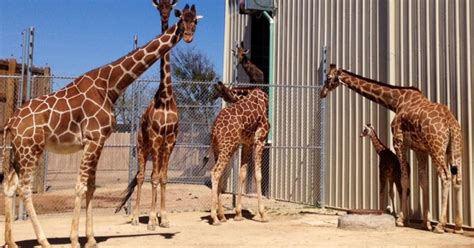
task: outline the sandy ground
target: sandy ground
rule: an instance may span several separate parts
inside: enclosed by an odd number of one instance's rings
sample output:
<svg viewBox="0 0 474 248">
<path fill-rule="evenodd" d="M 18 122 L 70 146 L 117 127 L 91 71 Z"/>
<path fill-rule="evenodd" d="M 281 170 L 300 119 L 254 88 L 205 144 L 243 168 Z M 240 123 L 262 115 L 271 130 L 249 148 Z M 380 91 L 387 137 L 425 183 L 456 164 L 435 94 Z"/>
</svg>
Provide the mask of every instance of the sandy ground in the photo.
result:
<svg viewBox="0 0 474 248">
<path fill-rule="evenodd" d="M 209 224 L 209 211 L 180 212 L 170 213 L 169 218 L 171 224 L 170 228 L 158 228 L 154 231 L 147 231 L 147 217 L 142 215 L 139 226 L 130 226 L 129 217 L 122 213 L 115 215 L 111 214 L 112 210 L 98 209 L 95 213 L 94 219 L 96 239 L 100 247 L 337 247 L 474 247 L 474 236 L 471 232 L 464 235 L 458 235 L 450 233 L 438 234 L 412 228 L 397 228 L 393 231 L 352 231 L 337 229 L 337 221 L 340 214 L 333 211 L 299 207 L 282 208 L 282 206 L 268 208 L 269 223 L 260 223 L 251 210 L 244 211 L 245 220 L 238 222 L 233 220 L 233 211 L 229 209 L 226 213 L 229 220 L 218 227 Z M 71 218 L 70 214 L 57 214 L 41 215 L 40 219 L 49 240 L 55 247 L 69 247 L 69 235 Z M 37 244 L 33 230 L 29 221 L 16 221 L 14 225 L 14 236 L 18 244 L 23 247 L 31 247 Z M 3 217 L 0 224 L 0 243 L 4 243 Z M 80 236 L 84 235 L 84 217 L 81 217 Z M 81 236 L 80 242 L 84 244 L 87 240 Z"/>
</svg>

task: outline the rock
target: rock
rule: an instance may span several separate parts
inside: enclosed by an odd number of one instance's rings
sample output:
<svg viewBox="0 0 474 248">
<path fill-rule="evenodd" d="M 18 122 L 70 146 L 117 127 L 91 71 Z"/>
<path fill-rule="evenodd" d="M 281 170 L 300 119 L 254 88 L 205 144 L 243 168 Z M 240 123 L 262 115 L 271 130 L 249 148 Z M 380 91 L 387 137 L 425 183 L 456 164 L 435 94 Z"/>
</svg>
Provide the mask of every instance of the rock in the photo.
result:
<svg viewBox="0 0 474 248">
<path fill-rule="evenodd" d="M 338 228 L 349 230 L 367 230 L 386 231 L 390 231 L 395 229 L 395 218 L 392 216 L 387 214 L 377 215 L 356 215 L 348 214 L 338 218 Z"/>
</svg>

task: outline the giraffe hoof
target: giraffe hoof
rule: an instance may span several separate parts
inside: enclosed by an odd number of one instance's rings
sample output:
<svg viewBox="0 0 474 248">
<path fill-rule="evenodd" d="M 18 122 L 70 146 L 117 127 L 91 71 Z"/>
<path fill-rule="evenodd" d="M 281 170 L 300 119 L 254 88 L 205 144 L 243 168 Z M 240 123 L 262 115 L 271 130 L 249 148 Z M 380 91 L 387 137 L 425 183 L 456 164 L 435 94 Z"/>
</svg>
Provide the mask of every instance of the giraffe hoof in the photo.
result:
<svg viewBox="0 0 474 248">
<path fill-rule="evenodd" d="M 462 228 L 463 227 L 455 227 L 454 232 L 456 234 L 464 234 L 464 232 Z"/>
<path fill-rule="evenodd" d="M 159 226 L 163 228 L 169 228 L 170 226 L 169 221 L 165 221 L 167 222 L 161 222 Z"/>
<path fill-rule="evenodd" d="M 147 230 L 151 231 L 155 231 L 156 229 L 156 225 L 154 224 L 148 224 L 147 226 Z"/>
<path fill-rule="evenodd" d="M 139 223 L 138 218 L 133 218 L 131 221 L 131 225 L 133 226 L 137 226 Z"/>
<path fill-rule="evenodd" d="M 80 245 L 78 241 L 73 241 L 75 242 L 71 242 L 71 248 L 80 248 Z"/>
<path fill-rule="evenodd" d="M 433 231 L 435 233 L 441 234 L 445 232 L 445 230 L 443 226 L 439 224 L 438 224 Z"/>
<path fill-rule="evenodd" d="M 220 226 L 221 224 L 222 223 L 218 220 L 214 220 L 212 223 L 213 226 Z"/>
<path fill-rule="evenodd" d="M 234 217 L 234 221 L 242 221 L 243 219 L 244 218 L 240 215 L 241 216 L 236 216 Z"/>
<path fill-rule="evenodd" d="M 1 246 L 4 247 L 8 247 L 17 248 L 19 247 L 15 244 L 17 243 L 12 242 L 14 243 L 5 243 L 5 246 Z"/>
<path fill-rule="evenodd" d="M 97 248 L 98 246 L 95 240 L 91 241 L 89 241 L 85 244 L 85 248 Z"/>
<path fill-rule="evenodd" d="M 404 227 L 405 226 L 404 221 L 402 218 L 397 218 L 396 221 L 396 226 L 399 227 Z"/>
<path fill-rule="evenodd" d="M 224 215 L 220 217 L 219 216 L 219 221 L 223 223 L 227 222 L 227 220 L 225 216 Z"/>
</svg>

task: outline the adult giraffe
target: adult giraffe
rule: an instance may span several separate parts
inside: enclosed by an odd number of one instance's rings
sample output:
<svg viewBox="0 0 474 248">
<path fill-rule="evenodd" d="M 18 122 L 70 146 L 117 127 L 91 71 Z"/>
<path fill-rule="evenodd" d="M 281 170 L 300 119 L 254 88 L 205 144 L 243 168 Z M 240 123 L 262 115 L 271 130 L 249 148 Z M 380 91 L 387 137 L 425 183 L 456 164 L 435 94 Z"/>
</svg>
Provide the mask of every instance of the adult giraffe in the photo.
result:
<svg viewBox="0 0 474 248">
<path fill-rule="evenodd" d="M 391 125 L 394 148 L 401 165 L 402 181 L 401 211 L 396 225 L 403 226 L 405 221 L 404 214 L 408 214 L 407 193 L 409 182 L 409 175 L 407 159 L 407 152 L 409 148 L 415 151 L 419 168 L 419 180 L 423 193 L 423 225 L 428 231 L 432 229 L 429 218 L 428 175 L 427 167 L 429 154 L 442 182 L 442 203 L 439 222 L 434 231 L 438 233 L 444 233 L 447 217 L 447 211 L 448 195 L 452 179 L 454 183 L 455 233 L 462 233 L 462 164 L 462 137 L 460 125 L 454 116 L 445 105 L 431 102 L 424 96 L 420 90 L 414 87 L 401 87 L 386 84 L 362 77 L 342 69 L 338 69 L 335 65 L 331 65 L 328 72 L 326 81 L 320 93 L 321 98 L 326 97 L 328 93 L 340 85 L 344 85 L 365 97 L 391 110 L 396 113 Z"/>
<path fill-rule="evenodd" d="M 82 199 L 85 193 L 86 199 L 86 232 L 87 240 L 86 247 L 96 246 L 92 224 L 92 199 L 95 188 L 95 177 L 96 167 L 105 141 L 110 135 L 116 119 L 113 114 L 113 106 L 117 99 L 134 80 L 178 43 L 182 39 L 188 43 L 192 41 L 198 18 L 195 7 L 186 5 L 182 12 L 177 9 L 176 16 L 180 18 L 177 23 L 161 35 L 139 48 L 111 63 L 90 71 L 75 80 L 57 92 L 30 100 L 17 110 L 12 116 L 5 127 L 4 146 L 4 160 L 3 167 L 5 174 L 4 184 L 5 202 L 5 237 L 6 245 L 10 247 L 17 247 L 12 236 L 12 224 L 13 214 L 11 206 L 13 194 L 18 190 L 30 217 L 39 243 L 44 247 L 50 247 L 39 223 L 31 198 L 31 180 L 39 158 L 44 150 L 60 153 L 70 153 L 83 150 L 84 152 L 75 189 L 75 204 L 70 236 L 72 247 L 79 247 L 78 236 L 79 219 Z M 10 142 L 13 149 L 14 162 L 10 161 L 10 154 L 6 148 Z"/>
<path fill-rule="evenodd" d="M 156 214 L 157 200 L 157 187 L 159 182 L 161 188 L 160 207 L 161 227 L 169 227 L 169 222 L 166 214 L 165 203 L 168 163 L 176 141 L 178 130 L 178 111 L 175 98 L 173 93 L 172 84 L 170 58 L 170 54 L 168 51 L 163 57 L 160 62 L 160 85 L 155 95 L 142 115 L 137 140 L 138 160 L 139 168 L 136 176 L 128 186 L 124 193 L 125 195 L 116 211 L 117 212 L 123 207 L 132 194 L 137 185 L 137 194 L 136 203 L 133 209 L 131 224 L 138 225 L 139 221 L 139 209 L 141 194 L 141 190 L 145 177 L 146 162 L 148 154 L 152 154 L 153 168 L 151 179 L 152 187 L 152 203 L 149 215 L 148 230 L 155 230 L 158 219 Z M 161 15 L 162 33 L 168 29 L 169 13 L 176 4 L 178 0 L 153 0 L 153 3 Z"/>
<path fill-rule="evenodd" d="M 211 145 L 216 162 L 211 172 L 212 192 L 211 216 L 213 225 L 218 225 L 226 220 L 220 197 L 222 191 L 225 178 L 222 176 L 227 167 L 232 156 L 235 152 L 240 144 L 242 144 L 241 162 L 241 166 L 239 174 L 238 193 L 235 221 L 242 220 L 242 212 L 241 197 L 243 190 L 243 186 L 247 176 L 247 169 L 252 149 L 254 149 L 255 173 L 255 178 L 257 190 L 258 210 L 262 223 L 267 221 L 262 200 L 261 182 L 262 178 L 261 168 L 262 156 L 266 138 L 270 128 L 267 115 L 268 107 L 268 97 L 266 93 L 258 88 L 245 88 L 229 89 L 220 82 L 215 87 L 220 97 L 232 104 L 223 109 L 218 115 L 213 124 L 211 136 Z"/>
</svg>

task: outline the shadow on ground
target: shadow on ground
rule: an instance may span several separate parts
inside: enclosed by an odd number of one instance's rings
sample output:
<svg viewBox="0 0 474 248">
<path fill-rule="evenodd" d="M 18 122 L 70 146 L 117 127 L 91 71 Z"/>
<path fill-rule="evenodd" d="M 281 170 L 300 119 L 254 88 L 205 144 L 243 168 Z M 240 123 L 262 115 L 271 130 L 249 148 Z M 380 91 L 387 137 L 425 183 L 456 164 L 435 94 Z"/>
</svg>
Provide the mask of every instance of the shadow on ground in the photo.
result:
<svg viewBox="0 0 474 248">
<path fill-rule="evenodd" d="M 180 232 L 177 232 L 173 233 L 159 233 L 137 234 L 127 235 L 105 236 L 97 236 L 95 237 L 97 244 L 99 244 L 106 241 L 110 239 L 123 238 L 139 237 L 152 236 L 162 236 L 166 239 L 172 239 L 175 235 L 179 233 Z M 48 238 L 48 242 L 49 241 L 51 245 L 63 245 L 70 244 L 71 242 L 69 237 L 64 237 L 62 238 Z M 26 240 L 18 241 L 16 242 L 19 247 L 30 247 L 39 246 L 39 244 L 36 239 L 32 240 Z M 81 247 L 85 245 L 87 241 L 87 237 L 80 237 L 79 240 Z"/>
<path fill-rule="evenodd" d="M 253 220 L 253 218 L 255 215 L 250 212 L 251 211 L 246 210 L 242 210 L 242 217 L 246 219 Z M 208 224 L 212 225 L 212 219 L 210 215 L 211 214 L 200 217 L 200 219 L 208 222 Z M 232 219 L 234 218 L 236 214 L 234 213 L 230 214 L 225 214 L 225 217 L 227 220 Z M 210 212 L 209 210 L 208 212 Z"/>
</svg>

